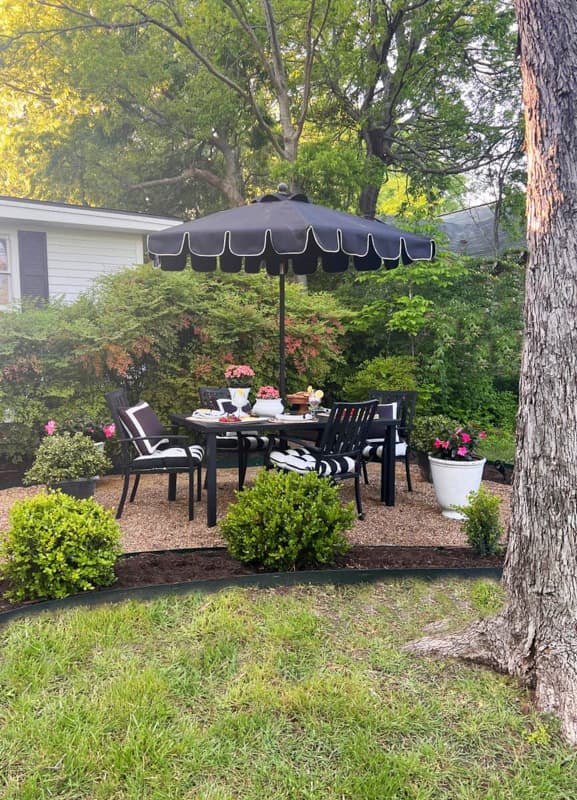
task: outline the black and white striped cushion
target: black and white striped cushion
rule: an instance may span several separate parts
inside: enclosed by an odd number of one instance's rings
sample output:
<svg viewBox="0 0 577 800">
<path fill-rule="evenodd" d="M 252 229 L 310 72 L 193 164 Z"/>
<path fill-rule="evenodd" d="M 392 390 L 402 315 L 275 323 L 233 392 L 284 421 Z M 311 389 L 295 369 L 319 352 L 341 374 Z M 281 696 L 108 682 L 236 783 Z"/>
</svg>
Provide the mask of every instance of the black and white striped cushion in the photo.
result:
<svg viewBox="0 0 577 800">
<path fill-rule="evenodd" d="M 243 440 L 249 451 L 261 451 L 267 449 L 269 442 L 269 437 L 265 436 L 260 436 L 255 433 L 253 434 L 243 434 Z M 228 450 L 233 451 L 238 449 L 239 438 L 233 431 L 229 436 L 216 436 L 217 449 L 222 450 Z"/>
<path fill-rule="evenodd" d="M 134 464 L 137 464 L 141 467 L 153 469 L 185 468 L 189 466 L 189 461 L 184 447 L 170 447 L 163 450 L 159 450 L 151 454 L 142 455 L 134 459 Z M 192 458 L 196 465 L 200 464 L 204 456 L 204 450 L 202 446 L 198 445 L 192 445 L 187 448 Z"/>
<path fill-rule="evenodd" d="M 169 444 L 169 438 L 157 438 L 165 435 L 165 430 L 153 409 L 145 402 L 141 401 L 135 406 L 119 410 L 120 419 L 128 435 L 134 437 L 149 437 L 134 442 L 135 447 L 140 455 L 150 455 Z"/>
<path fill-rule="evenodd" d="M 313 455 L 305 448 L 297 448 L 284 451 L 273 450 L 270 455 L 270 462 L 279 468 L 288 471 L 293 471 L 302 474 L 316 470 L 320 476 L 325 477 L 354 472 L 355 468 L 355 460 L 347 456 L 328 456 L 317 461 Z"/>
<path fill-rule="evenodd" d="M 363 459 L 368 460 L 376 459 L 379 460 L 383 458 L 383 439 L 367 439 L 366 444 L 363 450 Z M 399 441 L 395 446 L 395 457 L 401 457 L 406 454 L 407 446 L 405 442 Z"/>
</svg>

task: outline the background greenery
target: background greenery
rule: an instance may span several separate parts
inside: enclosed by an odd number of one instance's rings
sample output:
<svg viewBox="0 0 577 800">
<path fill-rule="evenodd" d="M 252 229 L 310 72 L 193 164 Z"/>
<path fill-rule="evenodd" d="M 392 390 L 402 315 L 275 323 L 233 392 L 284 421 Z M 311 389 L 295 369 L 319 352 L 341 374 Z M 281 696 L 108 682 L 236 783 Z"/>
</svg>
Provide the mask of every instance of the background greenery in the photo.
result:
<svg viewBox="0 0 577 800">
<path fill-rule="evenodd" d="M 103 395 L 113 387 L 124 386 L 133 401 L 144 397 L 167 422 L 169 412 L 197 408 L 199 385 L 223 386 L 226 363 L 249 363 L 256 371 L 255 386 L 278 383 L 278 282 L 265 275 L 203 275 L 192 272 L 170 273 L 144 266 L 101 278 L 95 289 L 68 306 L 55 300 L 40 308 L 32 305 L 0 314 L 0 402 L 7 424 L 0 425 L 0 457 L 12 461 L 32 456 L 47 420 L 54 419 L 62 427 L 90 419 L 97 427 L 110 420 Z M 436 263 L 414 265 L 368 276 L 348 271 L 337 290 L 308 291 L 293 282 L 287 285 L 287 391 L 300 391 L 310 384 L 324 387 L 327 401 L 365 398 L 371 388 L 416 388 L 419 394 L 417 415 L 441 413 L 462 422 L 473 421 L 491 429 L 496 428 L 511 440 L 517 404 L 516 387 L 519 366 L 523 265 L 517 258 L 489 263 L 441 255 Z M 395 309 L 403 306 L 403 316 L 396 316 Z"/>
<path fill-rule="evenodd" d="M 137 4 L 104 0 L 23 4 L 0 0 L 0 93 L 5 121 L 0 138 L 0 190 L 2 194 L 191 216 L 241 204 L 284 180 L 319 203 L 369 215 L 394 215 L 399 226 L 439 236 L 433 221 L 440 212 L 462 207 L 465 190 L 481 175 L 494 188 L 500 214 L 523 203 L 521 111 L 513 7 L 496 0 L 461 3 L 456 0 L 386 0 L 327 0 L 312 4 L 303 0 L 217 0 L 153 2 L 144 11 Z M 262 383 L 277 383 L 277 283 L 262 276 L 169 275 L 145 268 L 104 279 L 96 291 L 67 308 L 57 302 L 0 316 L 0 403 L 5 425 L 0 425 L 0 458 L 27 458 L 33 453 L 45 420 L 106 422 L 105 390 L 123 383 L 133 400 L 144 396 L 161 414 L 195 407 L 199 384 L 221 385 L 224 362 L 250 362 Z M 418 388 L 418 414 L 440 413 L 512 434 L 516 413 L 524 265 L 520 254 L 475 261 L 442 251 L 438 261 L 378 273 L 309 276 L 309 295 L 293 284 L 288 287 L 288 391 L 300 390 L 311 384 L 323 386 L 328 400 L 366 396 L 368 388 Z"/>
</svg>

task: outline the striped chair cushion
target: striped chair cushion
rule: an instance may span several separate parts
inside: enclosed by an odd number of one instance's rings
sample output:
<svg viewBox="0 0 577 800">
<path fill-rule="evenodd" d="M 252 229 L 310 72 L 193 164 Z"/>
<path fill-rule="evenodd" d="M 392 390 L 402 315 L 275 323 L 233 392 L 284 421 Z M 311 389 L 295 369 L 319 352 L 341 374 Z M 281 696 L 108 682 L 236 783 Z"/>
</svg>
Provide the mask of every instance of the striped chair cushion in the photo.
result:
<svg viewBox="0 0 577 800">
<path fill-rule="evenodd" d="M 243 434 L 243 439 L 249 451 L 261 451 L 267 449 L 269 442 L 269 437 L 265 436 L 260 436 L 251 432 L 251 434 Z M 230 435 L 216 437 L 217 449 L 234 451 L 238 449 L 238 435 L 232 431 Z"/>
<path fill-rule="evenodd" d="M 363 458 L 366 460 L 381 460 L 383 456 L 383 443 L 382 439 L 368 439 L 365 447 L 363 450 Z M 399 441 L 395 446 L 395 456 L 400 457 L 405 456 L 407 450 L 407 446 L 405 442 Z"/>
<path fill-rule="evenodd" d="M 366 446 L 363 450 L 363 458 L 366 460 L 381 460 L 383 456 L 383 439 L 371 438 L 366 440 Z M 390 420 L 396 418 L 397 412 L 397 402 L 386 404 L 377 405 L 377 418 Z M 406 453 L 407 447 L 406 443 L 401 440 L 399 436 L 398 429 L 396 432 L 395 457 L 403 457 Z"/>
<path fill-rule="evenodd" d="M 333 456 L 326 457 L 318 461 L 306 448 L 296 448 L 284 451 L 274 450 L 269 454 L 270 462 L 275 466 L 286 471 L 293 471 L 302 474 L 316 470 L 320 476 L 326 477 L 355 472 L 355 460 L 349 457 Z"/>
<path fill-rule="evenodd" d="M 119 410 L 119 416 L 128 435 L 132 437 L 151 437 L 151 439 L 140 439 L 133 443 L 140 456 L 150 455 L 169 444 L 169 440 L 165 438 L 154 438 L 167 434 L 153 409 L 145 402 L 141 401 L 135 406 Z"/>
<path fill-rule="evenodd" d="M 190 465 L 184 447 L 171 447 L 166 449 L 157 451 L 153 453 L 140 456 L 135 458 L 133 463 L 141 468 L 158 469 L 176 469 L 181 468 L 185 469 Z M 200 465 L 204 456 L 204 448 L 198 445 L 191 445 L 187 448 L 196 466 Z"/>
</svg>

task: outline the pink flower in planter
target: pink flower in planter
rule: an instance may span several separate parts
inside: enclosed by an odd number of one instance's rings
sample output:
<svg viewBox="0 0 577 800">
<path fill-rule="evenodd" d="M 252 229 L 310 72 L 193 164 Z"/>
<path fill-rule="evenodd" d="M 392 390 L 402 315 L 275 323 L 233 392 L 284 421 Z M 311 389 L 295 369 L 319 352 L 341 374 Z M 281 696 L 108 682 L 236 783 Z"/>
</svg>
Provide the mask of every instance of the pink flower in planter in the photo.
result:
<svg viewBox="0 0 577 800">
<path fill-rule="evenodd" d="M 253 369 L 247 365 L 234 365 L 230 364 L 225 370 L 224 374 L 226 379 L 253 378 L 255 374 Z"/>
<path fill-rule="evenodd" d="M 273 386 L 268 385 L 266 386 L 261 386 L 256 394 L 257 399 L 278 399 L 280 395 L 278 390 Z"/>
<path fill-rule="evenodd" d="M 485 439 L 487 435 L 485 431 L 480 431 L 478 435 L 480 439 Z"/>
<path fill-rule="evenodd" d="M 461 456 L 463 457 L 468 455 L 468 448 L 464 446 L 462 446 L 457 449 L 457 455 Z"/>
<path fill-rule="evenodd" d="M 104 425 L 102 431 L 103 429 L 104 436 L 108 439 L 114 436 L 116 432 L 116 428 L 114 423 L 111 423 Z"/>
<path fill-rule="evenodd" d="M 461 434 L 461 438 L 464 444 L 471 442 L 471 437 L 468 433 L 464 432 Z"/>
<path fill-rule="evenodd" d="M 51 436 L 55 433 L 57 425 L 55 421 L 56 420 L 49 420 L 45 426 L 44 427 L 45 432 L 46 430 L 47 435 Z"/>
<path fill-rule="evenodd" d="M 434 447 L 438 449 L 442 447 L 443 447 L 443 442 L 438 438 L 437 438 L 434 443 Z"/>
</svg>

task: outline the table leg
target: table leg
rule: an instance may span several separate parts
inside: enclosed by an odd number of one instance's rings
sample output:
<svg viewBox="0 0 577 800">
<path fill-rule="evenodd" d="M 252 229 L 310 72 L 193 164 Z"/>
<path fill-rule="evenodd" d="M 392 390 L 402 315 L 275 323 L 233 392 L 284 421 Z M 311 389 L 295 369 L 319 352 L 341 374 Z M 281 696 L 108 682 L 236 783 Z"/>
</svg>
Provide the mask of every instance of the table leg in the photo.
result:
<svg viewBox="0 0 577 800">
<path fill-rule="evenodd" d="M 395 441 L 396 439 L 394 427 L 388 427 L 385 436 L 383 456 L 381 460 L 381 502 L 385 502 L 387 506 L 395 506 Z"/>
<path fill-rule="evenodd" d="M 217 518 L 217 497 L 216 474 L 216 434 L 211 433 L 207 433 L 206 438 L 206 453 L 207 457 L 206 464 L 206 480 L 207 502 L 207 523 L 208 527 L 215 527 Z"/>
</svg>

